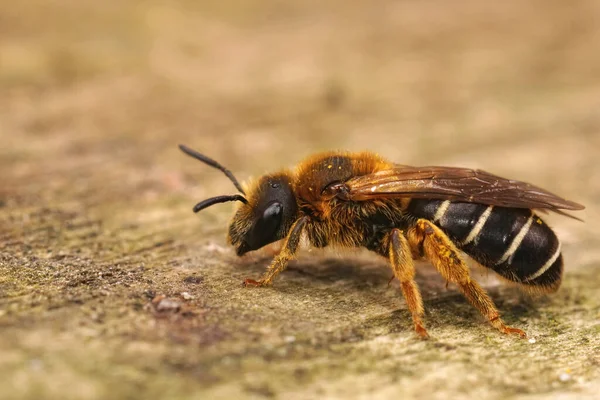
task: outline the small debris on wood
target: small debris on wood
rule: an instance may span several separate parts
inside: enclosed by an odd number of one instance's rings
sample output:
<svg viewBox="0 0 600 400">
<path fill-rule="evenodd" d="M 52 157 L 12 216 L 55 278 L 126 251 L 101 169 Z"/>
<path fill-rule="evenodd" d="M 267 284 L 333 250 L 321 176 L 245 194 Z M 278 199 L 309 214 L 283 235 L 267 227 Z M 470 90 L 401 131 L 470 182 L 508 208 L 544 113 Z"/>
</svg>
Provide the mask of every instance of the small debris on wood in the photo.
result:
<svg viewBox="0 0 600 400">
<path fill-rule="evenodd" d="M 184 300 L 191 300 L 195 298 L 196 297 L 187 292 L 182 292 L 181 295 Z"/>
<path fill-rule="evenodd" d="M 153 310 L 159 313 L 175 313 L 179 312 L 181 308 L 181 304 L 176 300 L 167 298 L 165 295 L 156 295 L 151 302 Z"/>
<path fill-rule="evenodd" d="M 203 282 L 204 280 L 204 278 L 200 276 L 190 275 L 192 276 L 187 276 L 184 280 L 183 279 L 184 283 L 193 284 L 199 284 Z"/>
<path fill-rule="evenodd" d="M 231 251 L 230 250 L 230 249 L 226 247 L 220 245 L 214 242 L 209 242 L 208 244 L 204 246 L 205 249 L 210 252 L 215 252 L 221 254 L 225 254 Z"/>
<path fill-rule="evenodd" d="M 292 335 L 288 336 L 286 336 L 284 337 L 284 341 L 287 343 L 294 343 L 296 341 L 296 337 Z"/>
<path fill-rule="evenodd" d="M 570 380 L 571 380 L 571 375 L 566 373 L 561 373 L 559 376 L 559 380 L 562 382 L 566 382 Z"/>
</svg>

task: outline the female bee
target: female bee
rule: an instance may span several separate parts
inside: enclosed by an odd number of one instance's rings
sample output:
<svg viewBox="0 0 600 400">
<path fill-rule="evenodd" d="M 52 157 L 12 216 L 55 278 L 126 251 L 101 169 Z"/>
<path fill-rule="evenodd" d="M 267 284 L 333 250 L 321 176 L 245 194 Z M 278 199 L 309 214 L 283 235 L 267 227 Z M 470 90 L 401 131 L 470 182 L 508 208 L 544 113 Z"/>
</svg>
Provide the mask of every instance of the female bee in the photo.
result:
<svg viewBox="0 0 600 400">
<path fill-rule="evenodd" d="M 548 210 L 564 214 L 561 210 L 580 210 L 584 207 L 529 184 L 502 178 L 480 170 L 449 167 L 412 167 L 391 163 L 370 152 L 350 153 L 332 152 L 315 155 L 300 163 L 293 171 L 285 170 L 263 176 L 243 188 L 230 171 L 215 161 L 185 146 L 179 145 L 183 152 L 225 173 L 240 193 L 214 197 L 198 203 L 194 208 L 194 213 L 217 203 L 236 201 L 240 203 L 229 227 L 228 240 L 239 256 L 279 240 L 284 240 L 282 249 L 260 280 L 246 279 L 244 285 L 263 286 L 272 284 L 273 280 L 296 254 L 303 233 L 312 246 L 364 247 L 388 259 L 394 275 L 398 279 L 418 336 L 428 337 L 422 321 L 423 301 L 414 279 L 415 273 L 413 259 L 426 258 L 447 281 L 455 283 L 463 294 L 497 330 L 507 334 L 515 333 L 525 338 L 525 331 L 505 325 L 488 293 L 471 277 L 460 251 L 508 280 L 540 292 L 555 292 L 560 285 L 563 266 L 560 244 L 555 234 L 532 210 Z"/>
</svg>

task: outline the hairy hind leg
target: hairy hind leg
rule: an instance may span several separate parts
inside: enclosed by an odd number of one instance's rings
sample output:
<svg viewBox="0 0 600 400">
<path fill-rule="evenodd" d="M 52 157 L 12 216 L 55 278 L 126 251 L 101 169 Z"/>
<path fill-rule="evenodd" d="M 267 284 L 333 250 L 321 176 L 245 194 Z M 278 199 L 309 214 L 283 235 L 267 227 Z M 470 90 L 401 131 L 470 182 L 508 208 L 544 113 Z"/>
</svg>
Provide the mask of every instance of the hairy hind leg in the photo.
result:
<svg viewBox="0 0 600 400">
<path fill-rule="evenodd" d="M 506 334 L 516 334 L 526 338 L 525 332 L 519 329 L 508 326 L 503 322 L 492 300 L 486 292 L 476 281 L 472 280 L 468 267 L 462 259 L 457 248 L 445 234 L 433 223 L 424 219 L 419 219 L 413 228 L 408 231 L 408 241 L 414 250 L 424 255 L 447 281 L 456 283 L 463 294 L 496 329 Z"/>
<path fill-rule="evenodd" d="M 427 338 L 428 335 L 421 318 L 424 312 L 422 299 L 418 288 L 414 279 L 415 273 L 414 264 L 409 244 L 406 238 L 399 229 L 393 229 L 388 236 L 388 253 L 391 266 L 395 276 L 400 282 L 401 289 L 405 299 L 408 308 L 411 313 L 416 333 L 423 338 Z"/>
</svg>

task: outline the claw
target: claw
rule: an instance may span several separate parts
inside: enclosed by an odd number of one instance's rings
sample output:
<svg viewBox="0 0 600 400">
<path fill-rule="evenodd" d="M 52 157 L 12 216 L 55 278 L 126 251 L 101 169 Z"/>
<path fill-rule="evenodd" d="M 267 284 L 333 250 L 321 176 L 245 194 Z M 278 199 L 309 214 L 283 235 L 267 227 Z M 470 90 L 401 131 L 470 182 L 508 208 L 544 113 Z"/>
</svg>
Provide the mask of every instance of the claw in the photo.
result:
<svg viewBox="0 0 600 400">
<path fill-rule="evenodd" d="M 425 329 L 423 325 L 419 324 L 415 325 L 415 330 L 418 336 L 422 339 L 428 339 L 429 337 L 429 336 L 426 329 Z"/>
<path fill-rule="evenodd" d="M 262 287 L 269 286 L 272 282 L 261 279 L 259 280 L 258 281 L 250 278 L 248 278 L 243 281 L 243 286 L 246 287 L 252 286 L 257 287 Z"/>
<path fill-rule="evenodd" d="M 388 288 L 394 279 L 395 277 L 395 275 L 392 275 L 387 284 Z"/>
<path fill-rule="evenodd" d="M 516 334 L 520 336 L 521 338 L 525 338 L 527 337 L 526 333 L 522 330 L 517 328 L 514 328 L 504 324 L 504 322 L 500 319 L 499 315 L 495 315 L 494 317 L 489 320 L 492 325 L 493 326 L 497 329 L 503 333 L 508 335 L 512 334 Z"/>
<path fill-rule="evenodd" d="M 514 328 L 507 326 L 504 329 L 504 333 L 509 335 L 512 334 L 516 334 L 520 336 L 520 338 L 524 339 L 527 338 L 527 334 L 522 330 L 517 328 Z"/>
<path fill-rule="evenodd" d="M 261 286 L 261 282 L 257 281 L 253 279 L 248 278 L 243 281 L 243 285 L 244 287 L 253 286 L 257 287 Z"/>
</svg>

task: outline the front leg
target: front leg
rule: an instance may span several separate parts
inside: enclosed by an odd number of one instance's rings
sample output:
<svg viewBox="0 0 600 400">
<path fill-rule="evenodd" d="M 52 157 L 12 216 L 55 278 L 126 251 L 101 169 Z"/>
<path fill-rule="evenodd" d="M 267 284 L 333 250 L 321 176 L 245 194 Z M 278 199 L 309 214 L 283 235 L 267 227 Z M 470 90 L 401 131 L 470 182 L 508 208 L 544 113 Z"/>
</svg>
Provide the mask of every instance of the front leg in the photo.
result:
<svg viewBox="0 0 600 400">
<path fill-rule="evenodd" d="M 244 284 L 246 286 L 267 286 L 271 285 L 274 278 L 287 267 L 288 262 L 295 257 L 298 250 L 302 232 L 305 225 L 308 220 L 307 215 L 294 222 L 286 238 L 279 254 L 275 257 L 262 278 L 257 281 L 252 279 L 245 279 Z"/>
</svg>

